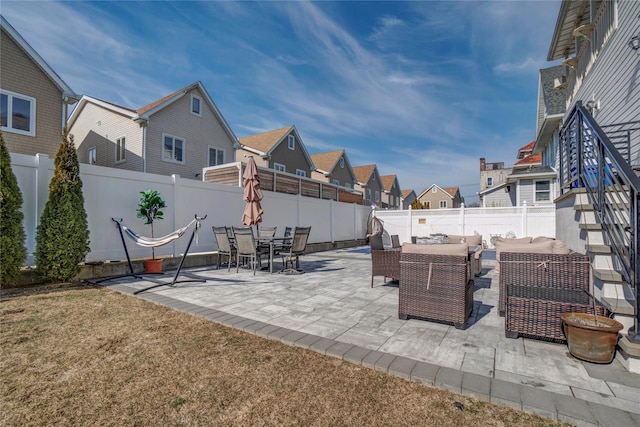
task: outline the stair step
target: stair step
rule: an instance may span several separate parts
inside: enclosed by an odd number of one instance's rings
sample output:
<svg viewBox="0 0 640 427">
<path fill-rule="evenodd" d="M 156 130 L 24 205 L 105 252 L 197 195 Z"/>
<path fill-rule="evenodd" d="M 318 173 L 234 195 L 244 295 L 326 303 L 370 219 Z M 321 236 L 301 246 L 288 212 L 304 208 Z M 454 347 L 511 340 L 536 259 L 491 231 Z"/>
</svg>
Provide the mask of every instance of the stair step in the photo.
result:
<svg viewBox="0 0 640 427">
<path fill-rule="evenodd" d="M 603 288 L 603 292 L 601 296 L 600 301 L 612 312 L 619 315 L 634 316 L 635 310 L 635 298 L 634 289 L 626 282 L 624 283 L 604 283 Z"/>
<path fill-rule="evenodd" d="M 580 229 L 587 230 L 602 230 L 602 225 L 600 224 L 584 223 L 580 223 L 579 226 Z"/>
<path fill-rule="evenodd" d="M 594 205 L 589 203 L 582 203 L 578 204 L 575 204 L 574 206 L 574 210 L 577 211 L 594 211 Z"/>
<path fill-rule="evenodd" d="M 607 269 L 594 269 L 593 274 L 599 279 L 606 282 L 622 282 L 623 280 L 621 274 L 616 271 Z"/>
<path fill-rule="evenodd" d="M 593 254 L 611 254 L 611 250 L 610 246 L 603 244 L 586 244 L 585 247 L 587 251 Z"/>
</svg>

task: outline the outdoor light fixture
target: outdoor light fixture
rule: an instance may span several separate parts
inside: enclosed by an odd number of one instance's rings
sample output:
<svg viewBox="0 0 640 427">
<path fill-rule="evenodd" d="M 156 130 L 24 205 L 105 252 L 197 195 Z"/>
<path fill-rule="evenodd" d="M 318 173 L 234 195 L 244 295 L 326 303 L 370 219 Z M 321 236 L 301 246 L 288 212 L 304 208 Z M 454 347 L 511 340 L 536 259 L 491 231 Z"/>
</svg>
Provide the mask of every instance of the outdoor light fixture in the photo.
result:
<svg viewBox="0 0 640 427">
<path fill-rule="evenodd" d="M 588 111 L 592 114 L 596 111 L 600 109 L 599 101 L 596 101 L 592 99 L 593 100 L 588 101 L 585 106 Z"/>
<path fill-rule="evenodd" d="M 628 44 L 628 45 L 632 50 L 637 51 L 640 49 L 640 35 L 636 35 L 631 38 Z"/>
</svg>

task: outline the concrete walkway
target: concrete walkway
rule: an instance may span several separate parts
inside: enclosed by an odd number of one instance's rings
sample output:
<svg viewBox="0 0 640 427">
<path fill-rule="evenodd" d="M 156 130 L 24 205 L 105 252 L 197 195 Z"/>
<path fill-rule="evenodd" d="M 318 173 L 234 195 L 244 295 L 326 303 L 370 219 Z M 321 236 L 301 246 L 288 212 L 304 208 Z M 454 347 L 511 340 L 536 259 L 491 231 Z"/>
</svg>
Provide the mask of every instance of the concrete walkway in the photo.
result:
<svg viewBox="0 0 640 427">
<path fill-rule="evenodd" d="M 510 339 L 504 337 L 504 319 L 497 314 L 498 282 L 494 269 L 495 261 L 483 260 L 483 275 L 475 280 L 474 309 L 467 330 L 457 330 L 451 326 L 427 321 L 398 319 L 398 287 L 391 283 L 383 283 L 382 277 L 376 278 L 374 288 L 370 287 L 370 258 L 368 246 L 309 254 L 301 258 L 301 266 L 307 273 L 299 275 L 272 274 L 241 269 L 237 274 L 234 269 L 188 268 L 182 278 L 196 277 L 206 279 L 205 283 L 179 283 L 172 287 L 162 286 L 136 295 L 141 298 L 267 338 L 302 347 L 411 380 L 577 425 L 640 426 L 640 375 L 628 373 L 616 360 L 607 366 L 582 362 L 569 355 L 566 345 L 522 338 Z M 149 276 L 144 280 L 124 278 L 102 283 L 115 290 L 129 294 L 154 285 Z M 168 272 L 163 278 L 153 277 L 154 282 L 170 282 L 174 272 Z"/>
</svg>

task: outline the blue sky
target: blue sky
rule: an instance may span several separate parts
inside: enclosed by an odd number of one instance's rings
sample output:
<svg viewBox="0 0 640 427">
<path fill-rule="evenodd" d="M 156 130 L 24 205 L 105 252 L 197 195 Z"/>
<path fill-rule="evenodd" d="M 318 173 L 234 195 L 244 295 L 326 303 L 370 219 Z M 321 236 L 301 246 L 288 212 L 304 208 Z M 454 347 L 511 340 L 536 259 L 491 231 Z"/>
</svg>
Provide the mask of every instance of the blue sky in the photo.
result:
<svg viewBox="0 0 640 427">
<path fill-rule="evenodd" d="M 397 174 L 401 188 L 418 192 L 434 183 L 443 186 L 458 186 L 469 204 L 479 189 L 479 158 L 513 164 L 519 147 L 535 140 L 538 70 L 557 64 L 545 61 L 560 5 L 560 0 L 515 1 L 465 1 L 227 2 L 143 2 L 121 1 L 99 2 L 39 2 L 2 0 L 1 13 L 74 91 L 136 109 L 200 79 L 238 138 L 294 124 L 310 154 L 344 148 L 353 166 L 375 163 L 382 175 Z"/>
</svg>

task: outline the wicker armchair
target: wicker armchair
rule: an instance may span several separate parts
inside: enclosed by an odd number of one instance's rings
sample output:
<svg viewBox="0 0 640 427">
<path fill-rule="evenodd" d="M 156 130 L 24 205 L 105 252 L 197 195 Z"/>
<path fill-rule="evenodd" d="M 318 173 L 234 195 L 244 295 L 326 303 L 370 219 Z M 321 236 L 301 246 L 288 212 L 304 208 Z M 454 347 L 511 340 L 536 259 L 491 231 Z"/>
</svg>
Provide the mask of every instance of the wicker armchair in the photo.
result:
<svg viewBox="0 0 640 427">
<path fill-rule="evenodd" d="M 379 236 L 370 236 L 369 240 L 371 251 L 372 270 L 371 277 L 371 287 L 373 287 L 374 279 L 375 276 L 384 276 L 385 283 L 388 276 L 389 277 L 395 280 L 400 280 L 400 257 L 401 249 L 400 247 L 388 249 L 385 249 L 383 245 L 382 236 L 378 235 Z"/>
<path fill-rule="evenodd" d="M 565 341 L 560 315 L 569 312 L 593 313 L 593 302 L 590 293 L 590 260 L 588 256 L 572 252 L 568 254 L 501 252 L 500 257 L 499 307 L 501 315 L 505 315 L 505 336 L 511 338 L 516 338 L 520 335 L 554 341 Z M 609 311 L 599 303 L 596 307 L 596 314 L 607 316 Z"/>
<path fill-rule="evenodd" d="M 414 317 L 443 322 L 452 323 L 457 329 L 465 329 L 467 321 L 473 309 L 473 293 L 474 283 L 471 278 L 469 257 L 467 244 L 428 245 L 412 244 L 404 244 L 400 259 L 399 314 L 400 319 Z"/>
</svg>

